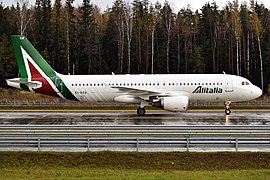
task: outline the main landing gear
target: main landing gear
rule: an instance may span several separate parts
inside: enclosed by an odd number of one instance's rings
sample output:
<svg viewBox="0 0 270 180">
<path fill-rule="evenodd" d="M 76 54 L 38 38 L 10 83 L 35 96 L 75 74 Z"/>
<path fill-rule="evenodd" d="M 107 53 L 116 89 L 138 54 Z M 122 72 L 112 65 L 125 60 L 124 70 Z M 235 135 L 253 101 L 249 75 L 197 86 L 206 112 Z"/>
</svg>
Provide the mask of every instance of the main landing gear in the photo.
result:
<svg viewBox="0 0 270 180">
<path fill-rule="evenodd" d="M 137 110 L 137 115 L 140 116 L 144 116 L 146 111 L 144 107 L 138 107 Z"/>
<path fill-rule="evenodd" d="M 140 116 L 144 116 L 146 112 L 145 108 L 144 108 L 147 104 L 148 106 L 148 102 L 144 101 L 145 100 L 141 100 L 141 104 L 137 109 L 137 115 Z"/>
<path fill-rule="evenodd" d="M 230 101 L 226 101 L 225 104 L 225 113 L 226 115 L 230 115 L 231 113 L 230 106 L 231 102 Z"/>
</svg>

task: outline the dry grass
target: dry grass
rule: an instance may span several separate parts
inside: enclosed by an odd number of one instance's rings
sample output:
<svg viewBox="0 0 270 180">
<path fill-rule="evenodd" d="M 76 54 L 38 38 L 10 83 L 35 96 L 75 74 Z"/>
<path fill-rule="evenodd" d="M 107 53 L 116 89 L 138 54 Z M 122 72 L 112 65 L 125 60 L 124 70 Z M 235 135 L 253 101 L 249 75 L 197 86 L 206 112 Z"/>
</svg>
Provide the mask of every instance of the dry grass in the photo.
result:
<svg viewBox="0 0 270 180">
<path fill-rule="evenodd" d="M 88 168 L 103 168 L 132 169 L 155 170 L 186 170 L 190 171 L 199 170 L 197 171 L 206 170 L 227 170 L 260 169 L 270 169 L 270 153 L 253 153 L 249 152 L 241 153 L 229 153 L 225 152 L 215 153 L 187 153 L 183 152 L 167 153 L 161 153 L 157 152 L 149 153 L 114 152 L 101 152 L 79 153 L 67 153 L 45 152 L 0 152 L 0 168 L 6 168 L 23 167 L 27 168 L 34 167 L 40 167 L 47 168 L 56 166 L 59 167 L 71 168 L 75 167 Z"/>
<path fill-rule="evenodd" d="M 198 179 L 202 180 L 215 179 L 255 180 L 260 179 L 269 179 L 270 175 L 270 153 L 192 153 L 136 153 L 112 152 L 69 153 L 40 152 L 0 152 L 0 178 L 3 179 L 135 179 L 180 179 L 185 180 Z"/>
</svg>

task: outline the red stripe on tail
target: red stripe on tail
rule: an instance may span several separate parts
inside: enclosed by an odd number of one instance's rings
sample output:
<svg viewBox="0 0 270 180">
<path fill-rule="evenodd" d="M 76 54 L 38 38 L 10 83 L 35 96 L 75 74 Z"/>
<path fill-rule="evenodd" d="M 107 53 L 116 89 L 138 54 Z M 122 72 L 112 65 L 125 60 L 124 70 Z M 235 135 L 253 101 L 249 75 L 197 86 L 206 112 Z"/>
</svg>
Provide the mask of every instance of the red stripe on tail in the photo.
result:
<svg viewBox="0 0 270 180">
<path fill-rule="evenodd" d="M 35 81 L 43 82 L 42 83 L 42 87 L 41 87 L 37 89 L 32 89 L 37 93 L 44 94 L 52 96 L 59 97 L 58 95 L 51 86 L 48 82 L 40 73 L 27 58 L 29 66 L 32 79 L 30 80 Z"/>
</svg>

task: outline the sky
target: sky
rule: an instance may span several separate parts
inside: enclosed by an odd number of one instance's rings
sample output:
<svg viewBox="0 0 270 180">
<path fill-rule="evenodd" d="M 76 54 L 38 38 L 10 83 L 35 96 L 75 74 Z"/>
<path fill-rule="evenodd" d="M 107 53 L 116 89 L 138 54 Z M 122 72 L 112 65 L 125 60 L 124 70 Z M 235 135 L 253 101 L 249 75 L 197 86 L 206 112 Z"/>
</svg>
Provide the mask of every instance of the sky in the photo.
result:
<svg viewBox="0 0 270 180">
<path fill-rule="evenodd" d="M 170 4 L 174 12 L 178 12 L 181 8 L 186 8 L 188 4 L 190 5 L 192 10 L 194 11 L 201 8 L 205 3 L 210 2 L 210 3 L 214 1 L 212 0 L 167 0 Z M 109 7 L 112 7 L 112 5 L 115 0 L 91 0 L 89 1 L 101 8 L 102 12 L 103 11 Z M 19 0 L 0 0 L 5 6 L 10 6 L 13 4 L 17 4 L 15 3 Z M 220 7 L 224 7 L 227 4 L 228 0 L 215 0 L 217 5 Z M 261 3 L 262 3 L 268 8 L 270 8 L 270 1 L 268 0 L 259 0 L 256 2 Z M 74 5 L 75 6 L 77 6 L 81 4 L 83 0 L 75 0 Z M 33 5 L 35 4 L 35 0 L 28 0 L 31 5 Z M 156 0 L 148 0 L 152 3 L 154 4 L 158 1 Z M 164 1 L 166 0 L 157 0 L 162 4 L 164 4 Z M 243 2 L 245 1 L 239 0 L 239 2 Z M 249 2 L 249 0 L 246 0 L 246 2 Z M 128 0 L 131 2 L 132 2 L 132 0 Z M 62 0 L 63 2 L 66 0 Z M 51 1 L 54 2 L 54 0 Z M 25 1 L 27 0 L 23 0 Z"/>
</svg>

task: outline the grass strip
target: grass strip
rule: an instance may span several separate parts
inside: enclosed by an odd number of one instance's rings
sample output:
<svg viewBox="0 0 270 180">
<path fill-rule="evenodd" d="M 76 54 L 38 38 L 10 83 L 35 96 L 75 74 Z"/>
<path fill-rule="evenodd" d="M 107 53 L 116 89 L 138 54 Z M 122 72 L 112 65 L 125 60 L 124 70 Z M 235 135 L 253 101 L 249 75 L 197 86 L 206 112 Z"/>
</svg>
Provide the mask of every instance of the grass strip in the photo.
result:
<svg viewBox="0 0 270 180">
<path fill-rule="evenodd" d="M 185 180 L 198 179 L 202 180 L 213 179 L 226 179 L 245 180 L 269 179 L 270 175 L 270 153 L 256 152 L 258 153 L 247 152 L 229 153 L 231 152 L 208 153 L 190 153 L 184 152 L 162 153 L 149 153 L 103 152 L 70 153 L 56 152 L 0 152 L 0 179 L 64 179 L 148 179 L 180 179 Z"/>
<path fill-rule="evenodd" d="M 91 179 L 100 180 L 106 179 L 107 180 L 123 179 L 128 180 L 178 180 L 212 180 L 252 180 L 269 179 L 270 175 L 270 170 L 248 170 L 210 171 L 192 171 L 170 170 L 151 170 L 129 169 L 123 169 L 91 168 L 65 168 L 58 167 L 54 168 L 50 168 L 46 169 L 38 168 L 21 169 L 17 168 L 8 168 L 0 169 L 0 175 L 1 179 L 10 180 L 18 179 L 23 180 L 23 179 L 32 180 L 41 179 L 48 180 L 52 179 L 75 180 L 73 179 L 87 180 Z"/>
<path fill-rule="evenodd" d="M 56 166 L 59 167 L 71 168 L 75 167 L 88 168 L 101 168 L 132 169 L 155 170 L 210 170 L 220 170 L 263 169 L 270 169 L 270 153 L 256 152 L 257 153 L 249 152 L 241 152 L 236 153 L 230 152 L 206 153 L 170 152 L 163 153 L 157 152 L 146 153 L 126 152 L 98 152 L 76 153 L 52 152 L 0 152 L 0 168 L 8 168 L 21 167 L 26 168 L 37 167 L 48 168 Z"/>
</svg>

